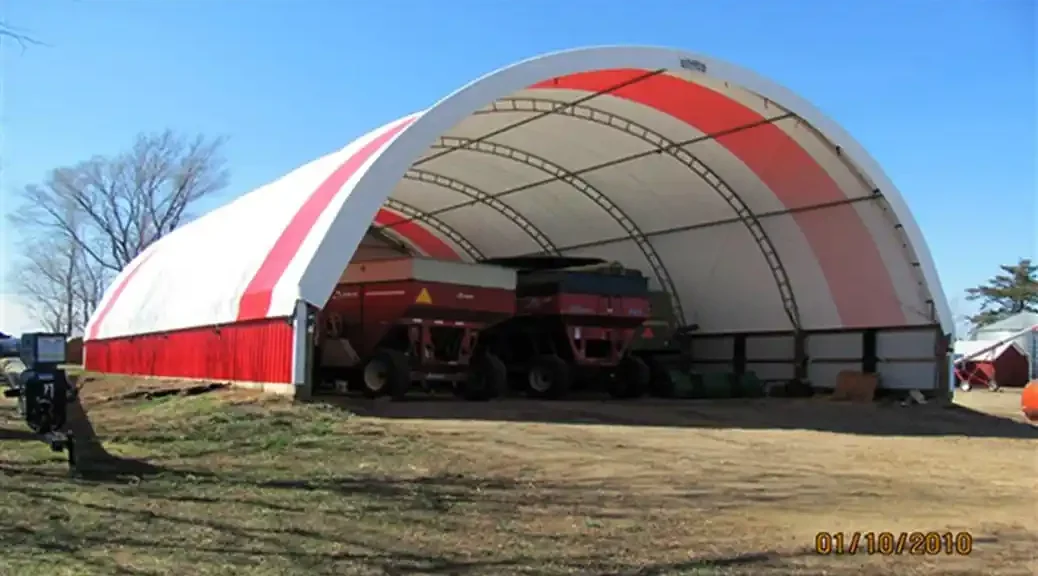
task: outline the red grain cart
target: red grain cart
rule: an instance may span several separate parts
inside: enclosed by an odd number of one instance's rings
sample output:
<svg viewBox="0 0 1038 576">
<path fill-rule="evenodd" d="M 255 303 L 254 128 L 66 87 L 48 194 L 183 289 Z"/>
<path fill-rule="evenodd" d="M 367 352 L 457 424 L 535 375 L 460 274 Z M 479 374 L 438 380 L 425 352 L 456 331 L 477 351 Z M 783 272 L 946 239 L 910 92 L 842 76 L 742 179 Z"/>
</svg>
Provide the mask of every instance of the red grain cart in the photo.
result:
<svg viewBox="0 0 1038 576">
<path fill-rule="evenodd" d="M 438 383 L 445 383 L 466 399 L 484 400 L 497 396 L 507 386 L 505 367 L 499 359 L 483 351 L 475 353 L 481 330 L 514 314 L 516 272 L 502 267 L 416 258 L 398 258 L 350 264 L 319 317 L 318 351 L 319 381 L 345 380 L 351 389 L 359 389 L 369 396 L 387 395 L 400 399 L 416 384 L 428 391 Z"/>
<path fill-rule="evenodd" d="M 650 380 L 650 371 L 645 362 L 628 352 L 638 330 L 649 317 L 650 307 L 647 279 L 639 272 L 591 258 L 539 257 L 522 257 L 493 260 L 489 262 L 518 269 L 516 315 L 484 332 L 482 345 L 505 362 L 514 383 L 534 397 L 557 398 L 564 396 L 573 388 L 605 388 L 616 398 L 634 398 L 645 392 Z"/>
</svg>

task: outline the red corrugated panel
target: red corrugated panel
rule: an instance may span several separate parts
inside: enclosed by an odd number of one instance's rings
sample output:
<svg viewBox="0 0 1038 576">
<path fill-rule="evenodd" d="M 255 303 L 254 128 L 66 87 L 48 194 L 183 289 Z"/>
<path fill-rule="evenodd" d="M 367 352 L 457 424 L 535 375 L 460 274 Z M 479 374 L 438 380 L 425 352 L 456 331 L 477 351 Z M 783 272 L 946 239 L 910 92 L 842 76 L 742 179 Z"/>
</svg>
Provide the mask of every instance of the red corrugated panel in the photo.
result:
<svg viewBox="0 0 1038 576">
<path fill-rule="evenodd" d="M 288 319 L 278 318 L 155 334 L 85 342 L 87 370 L 110 373 L 250 382 L 288 383 L 292 381 L 291 365 L 293 338 L 292 327 Z"/>
</svg>

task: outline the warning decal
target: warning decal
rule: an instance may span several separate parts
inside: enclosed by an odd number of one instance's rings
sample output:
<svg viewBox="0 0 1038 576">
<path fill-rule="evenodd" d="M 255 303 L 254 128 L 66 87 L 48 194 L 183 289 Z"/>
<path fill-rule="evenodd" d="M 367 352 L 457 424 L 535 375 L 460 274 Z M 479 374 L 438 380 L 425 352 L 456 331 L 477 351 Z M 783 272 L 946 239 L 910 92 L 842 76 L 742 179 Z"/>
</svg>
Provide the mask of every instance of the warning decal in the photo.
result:
<svg viewBox="0 0 1038 576">
<path fill-rule="evenodd" d="M 420 292 L 416 298 L 415 303 L 420 304 L 432 304 L 432 300 L 430 294 L 426 288 L 422 288 Z"/>
<path fill-rule="evenodd" d="M 654 332 L 648 327 L 646 327 L 643 332 L 642 334 L 642 338 L 649 339 L 654 337 Z"/>
</svg>

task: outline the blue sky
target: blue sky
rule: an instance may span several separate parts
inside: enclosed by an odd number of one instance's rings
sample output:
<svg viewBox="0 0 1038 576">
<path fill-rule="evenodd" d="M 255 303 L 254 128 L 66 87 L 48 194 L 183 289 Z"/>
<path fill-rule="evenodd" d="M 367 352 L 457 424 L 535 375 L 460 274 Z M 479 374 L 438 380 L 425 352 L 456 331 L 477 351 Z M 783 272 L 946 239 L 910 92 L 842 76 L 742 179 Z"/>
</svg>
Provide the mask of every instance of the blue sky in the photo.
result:
<svg viewBox="0 0 1038 576">
<path fill-rule="evenodd" d="M 747 66 L 798 92 L 844 126 L 873 154 L 906 196 L 929 243 L 953 306 L 963 306 L 961 291 L 989 277 L 997 265 L 1038 252 L 1036 196 L 1036 13 L 1034 0 L 707 1 L 532 0 L 509 2 L 489 0 L 6 0 L 0 18 L 48 43 L 23 50 L 8 45 L 3 56 L 2 132 L 4 170 L 0 191 L 0 207 L 9 208 L 12 191 L 43 178 L 50 168 L 125 148 L 138 131 L 170 129 L 230 136 L 227 152 L 234 179 L 223 200 L 261 185 L 384 122 L 422 108 L 475 77 L 516 60 L 552 50 L 598 44 L 651 44 L 686 48 Z M 0 325 L 13 332 L 29 327 L 9 296 L 0 310 Z M 13 239 L 8 237 L 0 248 L 0 278 L 4 275 Z"/>
</svg>

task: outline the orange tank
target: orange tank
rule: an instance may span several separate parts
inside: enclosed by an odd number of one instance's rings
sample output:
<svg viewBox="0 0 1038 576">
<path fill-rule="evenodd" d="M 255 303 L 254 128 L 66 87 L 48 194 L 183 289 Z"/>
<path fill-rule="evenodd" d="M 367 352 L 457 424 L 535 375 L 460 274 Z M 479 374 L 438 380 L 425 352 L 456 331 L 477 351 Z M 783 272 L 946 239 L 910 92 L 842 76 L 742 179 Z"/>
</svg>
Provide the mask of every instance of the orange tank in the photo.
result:
<svg viewBox="0 0 1038 576">
<path fill-rule="evenodd" d="M 1027 384 L 1024 388 L 1021 397 L 1021 408 L 1025 416 L 1032 421 L 1038 421 L 1038 379 Z"/>
</svg>

